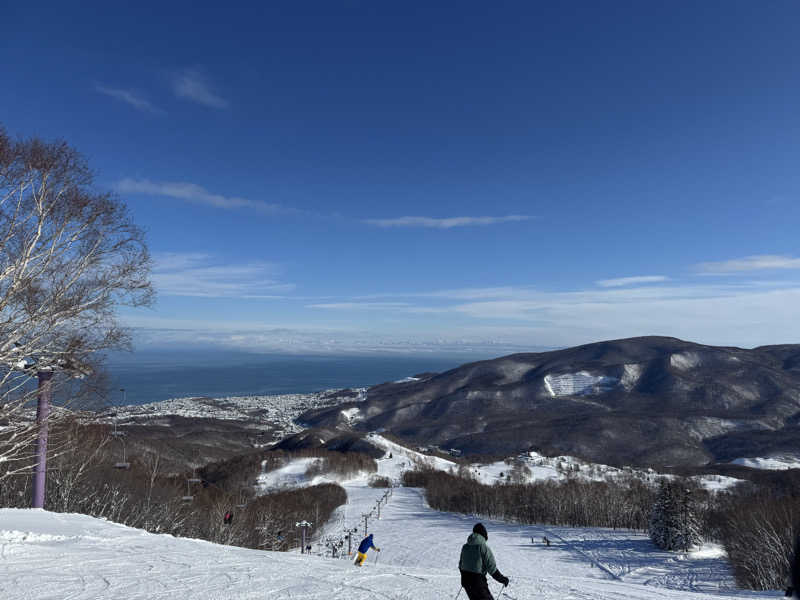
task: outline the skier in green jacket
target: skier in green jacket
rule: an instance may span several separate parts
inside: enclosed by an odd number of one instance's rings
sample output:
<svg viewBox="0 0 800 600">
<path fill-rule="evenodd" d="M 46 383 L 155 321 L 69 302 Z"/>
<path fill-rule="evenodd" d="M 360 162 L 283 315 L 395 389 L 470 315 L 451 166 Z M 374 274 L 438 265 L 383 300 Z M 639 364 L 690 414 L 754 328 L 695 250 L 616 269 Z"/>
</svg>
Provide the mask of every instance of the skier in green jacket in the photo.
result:
<svg viewBox="0 0 800 600">
<path fill-rule="evenodd" d="M 459 564 L 459 568 L 461 575 L 461 583 L 468 596 L 469 600 L 494 600 L 489 591 L 486 577 L 487 573 L 504 586 L 508 586 L 509 580 L 497 569 L 493 553 L 487 544 L 488 534 L 483 524 L 479 523 L 473 527 L 473 532 L 462 547 Z"/>
</svg>

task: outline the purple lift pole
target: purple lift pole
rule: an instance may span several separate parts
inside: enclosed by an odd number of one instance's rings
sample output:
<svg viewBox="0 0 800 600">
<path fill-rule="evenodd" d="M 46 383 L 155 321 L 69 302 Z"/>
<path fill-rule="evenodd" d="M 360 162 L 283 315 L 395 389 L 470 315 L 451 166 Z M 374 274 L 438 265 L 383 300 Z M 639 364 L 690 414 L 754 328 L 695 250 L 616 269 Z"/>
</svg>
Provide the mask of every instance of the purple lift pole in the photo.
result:
<svg viewBox="0 0 800 600">
<path fill-rule="evenodd" d="M 38 390 L 37 423 L 39 429 L 36 450 L 36 461 L 33 484 L 33 508 L 44 508 L 48 433 L 48 423 L 50 403 L 52 371 L 38 371 Z"/>
</svg>

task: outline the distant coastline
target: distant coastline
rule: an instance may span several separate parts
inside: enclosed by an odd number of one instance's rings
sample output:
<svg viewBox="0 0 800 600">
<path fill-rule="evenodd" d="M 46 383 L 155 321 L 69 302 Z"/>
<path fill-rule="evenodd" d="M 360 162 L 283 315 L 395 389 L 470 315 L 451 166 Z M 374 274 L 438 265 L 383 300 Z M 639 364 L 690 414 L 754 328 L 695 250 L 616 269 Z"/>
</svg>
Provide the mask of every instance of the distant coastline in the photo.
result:
<svg viewBox="0 0 800 600">
<path fill-rule="evenodd" d="M 393 381 L 422 372 L 441 372 L 475 360 L 481 360 L 490 357 L 469 355 L 461 356 L 303 356 L 254 354 L 241 352 L 175 351 L 150 351 L 109 356 L 107 363 L 112 388 L 108 403 L 113 405 L 127 404 L 134 405 L 195 396 L 218 398 L 222 397 L 311 393 L 329 389 L 370 386 L 388 381 Z M 123 398 L 122 387 L 126 390 Z"/>
</svg>

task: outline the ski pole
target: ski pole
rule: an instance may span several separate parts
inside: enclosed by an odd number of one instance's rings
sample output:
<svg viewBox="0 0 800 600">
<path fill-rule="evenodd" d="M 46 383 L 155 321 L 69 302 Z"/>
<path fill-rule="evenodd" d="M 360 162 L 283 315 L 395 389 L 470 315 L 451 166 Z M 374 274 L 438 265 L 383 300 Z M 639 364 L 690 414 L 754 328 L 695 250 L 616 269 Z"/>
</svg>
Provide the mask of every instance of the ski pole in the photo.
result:
<svg viewBox="0 0 800 600">
<path fill-rule="evenodd" d="M 501 600 L 500 599 L 505 591 L 506 585 L 503 585 L 503 586 L 500 593 L 497 598 L 497 600 Z"/>
<path fill-rule="evenodd" d="M 381 552 L 376 552 L 376 559 L 374 564 L 377 565 L 378 560 L 380 553 Z"/>
<path fill-rule="evenodd" d="M 461 592 L 463 588 L 464 587 L 460 587 L 456 597 L 455 596 L 455 600 L 458 600 L 458 596 L 459 597 Z"/>
</svg>

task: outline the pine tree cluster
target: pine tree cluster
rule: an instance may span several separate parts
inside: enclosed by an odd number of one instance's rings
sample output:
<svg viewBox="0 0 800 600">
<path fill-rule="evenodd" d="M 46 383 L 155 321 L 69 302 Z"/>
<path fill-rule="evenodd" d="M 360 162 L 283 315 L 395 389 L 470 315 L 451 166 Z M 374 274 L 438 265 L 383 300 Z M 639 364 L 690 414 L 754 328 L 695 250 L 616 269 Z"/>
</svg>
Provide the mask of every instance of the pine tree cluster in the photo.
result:
<svg viewBox="0 0 800 600">
<path fill-rule="evenodd" d="M 649 535 L 654 544 L 662 549 L 670 551 L 687 551 L 701 542 L 700 527 L 693 503 L 691 491 L 679 482 L 663 481 L 656 500 L 651 512 L 649 527 Z"/>
</svg>

